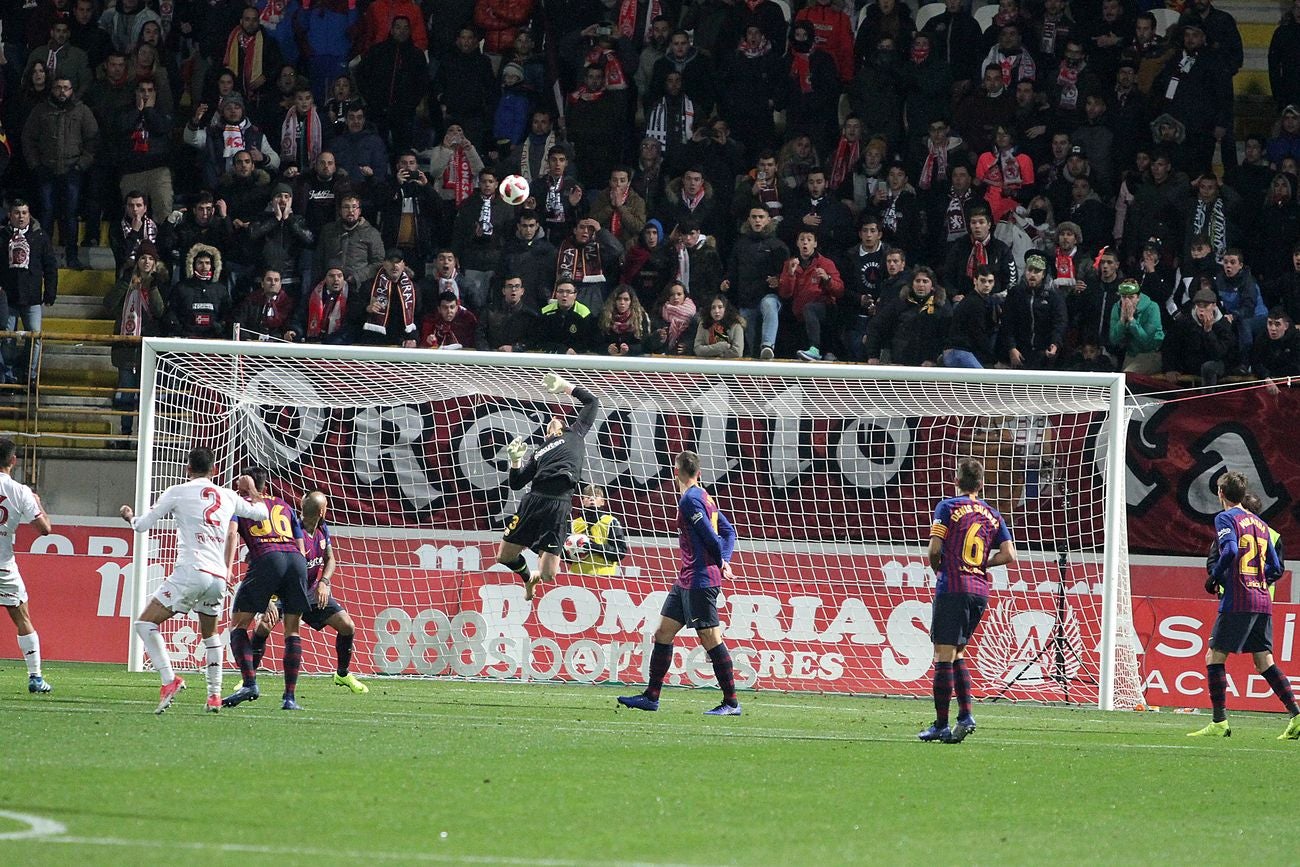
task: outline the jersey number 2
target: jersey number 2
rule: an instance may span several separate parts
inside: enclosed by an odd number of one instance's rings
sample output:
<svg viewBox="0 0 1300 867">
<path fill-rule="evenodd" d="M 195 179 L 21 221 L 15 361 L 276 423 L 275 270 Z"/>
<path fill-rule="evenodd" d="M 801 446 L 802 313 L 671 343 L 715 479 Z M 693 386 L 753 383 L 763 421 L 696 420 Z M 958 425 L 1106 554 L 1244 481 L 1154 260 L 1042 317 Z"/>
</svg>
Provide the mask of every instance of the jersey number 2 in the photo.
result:
<svg viewBox="0 0 1300 867">
<path fill-rule="evenodd" d="M 1251 535 L 1241 536 L 1239 541 L 1240 553 L 1239 570 L 1241 575 L 1260 575 L 1260 561 L 1262 553 L 1258 537 Z"/>
<path fill-rule="evenodd" d="M 207 524 L 215 527 L 220 526 L 220 521 L 218 515 L 221 505 L 220 491 L 213 487 L 206 487 L 201 492 L 202 498 L 210 503 L 205 509 L 203 514 L 204 520 Z"/>
</svg>

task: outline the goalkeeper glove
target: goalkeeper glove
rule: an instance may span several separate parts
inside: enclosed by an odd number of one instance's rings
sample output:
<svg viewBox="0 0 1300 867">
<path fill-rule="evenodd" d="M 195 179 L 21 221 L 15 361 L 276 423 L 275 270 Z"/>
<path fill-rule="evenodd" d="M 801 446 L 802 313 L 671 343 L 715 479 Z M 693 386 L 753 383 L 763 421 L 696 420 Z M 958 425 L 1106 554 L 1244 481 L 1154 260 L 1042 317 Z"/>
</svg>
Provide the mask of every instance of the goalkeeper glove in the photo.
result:
<svg viewBox="0 0 1300 867">
<path fill-rule="evenodd" d="M 550 372 L 544 375 L 543 383 L 546 390 L 553 394 L 567 393 L 570 388 L 572 387 L 570 383 L 557 373 Z"/>
<path fill-rule="evenodd" d="M 514 464 L 521 462 L 526 454 L 528 447 L 526 441 L 521 437 L 517 437 L 506 446 L 506 451 L 511 463 Z"/>
</svg>

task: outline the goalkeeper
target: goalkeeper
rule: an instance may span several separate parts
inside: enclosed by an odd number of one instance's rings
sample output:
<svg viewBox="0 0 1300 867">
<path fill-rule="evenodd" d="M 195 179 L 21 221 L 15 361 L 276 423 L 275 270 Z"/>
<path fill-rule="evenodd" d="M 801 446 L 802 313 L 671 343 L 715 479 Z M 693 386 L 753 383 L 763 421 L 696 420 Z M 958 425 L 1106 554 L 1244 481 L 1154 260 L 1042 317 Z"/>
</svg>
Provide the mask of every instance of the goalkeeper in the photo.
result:
<svg viewBox="0 0 1300 867">
<path fill-rule="evenodd" d="M 544 443 L 525 462 L 528 446 L 522 437 L 514 439 L 507 447 L 510 464 L 509 484 L 512 490 L 519 490 L 531 481 L 533 485 L 508 523 L 496 559 L 524 581 L 526 601 L 533 599 L 537 583 L 551 580 L 559 569 L 561 549 L 569 531 L 573 497 L 584 470 L 586 454 L 586 436 L 595 420 L 599 405 L 598 398 L 582 386 L 574 386 L 556 373 L 547 373 L 542 382 L 549 393 L 571 395 L 582 404 L 575 422 L 570 426 L 557 416 L 548 422 Z M 526 547 L 539 555 L 539 571 L 531 571 L 521 554 Z"/>
</svg>

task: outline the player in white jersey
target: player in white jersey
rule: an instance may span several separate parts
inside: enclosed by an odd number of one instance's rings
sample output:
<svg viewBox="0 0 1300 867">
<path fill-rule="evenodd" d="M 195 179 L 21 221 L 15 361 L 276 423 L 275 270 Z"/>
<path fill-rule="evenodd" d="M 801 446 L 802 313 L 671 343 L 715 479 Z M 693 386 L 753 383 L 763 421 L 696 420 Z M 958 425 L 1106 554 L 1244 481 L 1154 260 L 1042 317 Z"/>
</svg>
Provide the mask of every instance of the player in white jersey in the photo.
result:
<svg viewBox="0 0 1300 867">
<path fill-rule="evenodd" d="M 28 609 L 28 594 L 18 568 L 14 552 L 14 541 L 19 525 L 30 522 L 35 525 L 40 535 L 50 533 L 51 526 L 38 497 L 29 487 L 14 480 L 10 474 L 17 462 L 17 450 L 14 441 L 0 438 L 0 606 L 5 607 L 17 630 L 19 647 L 23 653 L 29 675 L 28 688 L 30 693 L 43 694 L 52 692 L 52 687 L 42 678 L 39 638 L 31 621 Z"/>
<path fill-rule="evenodd" d="M 172 516 L 176 524 L 177 550 L 173 571 L 156 591 L 133 626 L 161 679 L 160 700 L 155 713 L 162 714 L 185 686 L 183 678 L 175 675 L 158 626 L 177 613 L 196 612 L 206 653 L 207 711 L 218 712 L 221 706 L 222 644 L 216 628 L 229 575 L 225 557 L 226 536 L 231 520 L 237 516 L 259 521 L 268 519 L 268 510 L 246 475 L 238 479 L 239 493 L 216 485 L 212 480 L 215 458 L 212 449 L 196 446 L 188 456 L 189 481 L 168 487 L 145 516 L 136 517 L 130 505 L 121 507 L 120 514 L 138 534 L 149 531 L 162 517 Z M 254 502 L 246 501 L 240 494 L 250 497 Z"/>
</svg>

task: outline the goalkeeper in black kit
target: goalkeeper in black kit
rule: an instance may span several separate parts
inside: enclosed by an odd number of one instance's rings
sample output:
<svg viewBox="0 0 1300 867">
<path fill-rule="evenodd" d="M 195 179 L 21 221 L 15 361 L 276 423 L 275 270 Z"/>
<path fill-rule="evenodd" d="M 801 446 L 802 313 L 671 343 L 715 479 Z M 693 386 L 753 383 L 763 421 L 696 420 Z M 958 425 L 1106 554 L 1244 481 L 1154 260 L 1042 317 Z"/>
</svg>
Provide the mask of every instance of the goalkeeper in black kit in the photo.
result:
<svg viewBox="0 0 1300 867">
<path fill-rule="evenodd" d="M 508 524 L 497 555 L 497 561 L 516 573 L 524 583 L 526 600 L 531 600 L 539 583 L 551 580 L 559 570 L 561 549 L 569 531 L 573 499 L 585 467 L 587 434 L 593 425 L 599 406 L 598 398 L 582 386 L 575 386 L 555 373 L 547 373 L 542 383 L 550 393 L 571 395 L 582 404 L 575 422 L 571 425 L 554 416 L 547 425 L 545 441 L 526 462 L 528 446 L 522 437 L 514 439 L 506 448 L 510 463 L 509 485 L 515 491 L 531 482 L 532 486 Z M 539 555 L 539 571 L 531 571 L 521 554 L 526 547 Z"/>
</svg>

